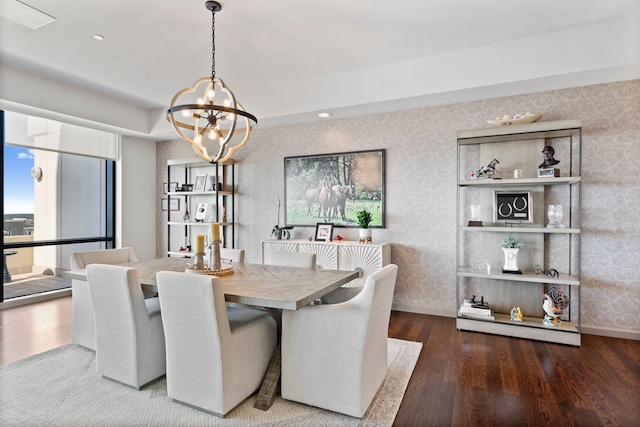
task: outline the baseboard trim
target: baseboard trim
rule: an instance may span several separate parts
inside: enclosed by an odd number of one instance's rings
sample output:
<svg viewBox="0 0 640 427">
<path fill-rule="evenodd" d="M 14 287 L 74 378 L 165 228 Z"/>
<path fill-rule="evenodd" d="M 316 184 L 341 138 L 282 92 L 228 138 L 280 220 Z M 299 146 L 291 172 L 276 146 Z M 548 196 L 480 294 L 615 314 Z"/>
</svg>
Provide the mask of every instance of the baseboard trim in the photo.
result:
<svg viewBox="0 0 640 427">
<path fill-rule="evenodd" d="M 628 339 L 640 341 L 640 332 L 600 327 L 588 326 L 582 326 L 580 331 L 584 334 L 595 335 L 610 337 L 615 338 Z"/>
<path fill-rule="evenodd" d="M 593 326 L 583 326 L 581 328 L 581 333 L 583 334 L 604 336 L 608 337 L 625 339 L 640 340 L 640 331 L 633 331 L 609 328 Z M 455 318 L 457 314 L 455 310 L 447 310 L 419 307 L 417 307 L 404 304 L 393 304 L 391 309 L 398 311 L 413 313 Z"/>
<path fill-rule="evenodd" d="M 71 288 L 67 288 L 43 293 L 35 294 L 22 297 L 13 298 L 6 300 L 0 304 L 0 310 L 11 308 L 34 303 L 40 302 L 63 297 L 70 296 L 72 293 Z"/>
<path fill-rule="evenodd" d="M 411 306 L 402 304 L 392 304 L 392 310 L 400 311 L 405 312 L 438 316 L 443 317 L 449 317 L 456 318 L 456 310 L 446 310 L 430 308 L 420 307 Z"/>
</svg>

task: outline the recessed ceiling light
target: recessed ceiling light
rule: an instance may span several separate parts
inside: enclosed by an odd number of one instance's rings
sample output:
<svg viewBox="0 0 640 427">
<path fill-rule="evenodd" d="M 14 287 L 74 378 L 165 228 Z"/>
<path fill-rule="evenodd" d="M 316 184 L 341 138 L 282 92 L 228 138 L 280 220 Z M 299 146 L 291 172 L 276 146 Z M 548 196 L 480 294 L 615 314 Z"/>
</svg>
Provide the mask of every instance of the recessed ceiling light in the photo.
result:
<svg viewBox="0 0 640 427">
<path fill-rule="evenodd" d="M 15 0 L 0 0 L 0 16 L 1 16 L 25 26 L 31 29 L 35 29 L 55 21 L 55 18 L 22 2 Z"/>
<path fill-rule="evenodd" d="M 99 34 L 94 34 L 93 37 L 95 39 L 101 41 L 105 39 L 105 37 Z"/>
<path fill-rule="evenodd" d="M 318 116 L 322 118 L 329 118 L 333 116 L 333 114 L 329 112 L 323 112 L 318 114 Z"/>
</svg>

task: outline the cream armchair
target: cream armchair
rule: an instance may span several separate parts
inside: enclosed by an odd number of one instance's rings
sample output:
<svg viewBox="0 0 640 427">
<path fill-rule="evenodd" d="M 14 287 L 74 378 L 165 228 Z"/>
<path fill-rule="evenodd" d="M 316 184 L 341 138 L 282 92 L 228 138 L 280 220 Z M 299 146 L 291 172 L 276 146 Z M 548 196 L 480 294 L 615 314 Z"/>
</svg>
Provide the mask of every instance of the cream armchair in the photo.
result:
<svg viewBox="0 0 640 427">
<path fill-rule="evenodd" d="M 175 401 L 222 417 L 247 398 L 259 388 L 265 376 L 277 343 L 276 322 L 266 312 L 242 306 L 227 307 L 219 278 L 210 276 L 175 272 L 158 272 L 156 276 L 166 339 L 167 359 L 167 395 Z"/>
<path fill-rule="evenodd" d="M 388 326 L 398 267 L 392 263 L 367 278 L 362 291 L 350 300 L 339 304 L 307 306 L 295 311 L 284 310 L 282 318 L 282 382 L 281 393 L 283 398 L 360 418 L 364 415 L 386 375 L 387 365 Z"/>
<path fill-rule="evenodd" d="M 139 389 L 163 377 L 166 371 L 165 341 L 159 302 L 158 298 L 144 299 L 137 270 L 122 266 L 98 264 L 89 264 L 87 268 L 87 276 L 96 325 L 96 356 L 98 373 L 104 377 L 116 381 L 134 388 Z"/>
<path fill-rule="evenodd" d="M 72 279 L 72 342 L 92 350 L 96 350 L 95 335 L 95 319 L 90 297 L 88 283 L 85 281 Z M 88 265 L 96 263 L 105 264 L 119 264 L 138 261 L 132 248 L 127 247 L 123 248 L 80 252 L 73 253 L 70 257 L 70 262 L 71 270 L 79 270 L 86 269 Z"/>
</svg>

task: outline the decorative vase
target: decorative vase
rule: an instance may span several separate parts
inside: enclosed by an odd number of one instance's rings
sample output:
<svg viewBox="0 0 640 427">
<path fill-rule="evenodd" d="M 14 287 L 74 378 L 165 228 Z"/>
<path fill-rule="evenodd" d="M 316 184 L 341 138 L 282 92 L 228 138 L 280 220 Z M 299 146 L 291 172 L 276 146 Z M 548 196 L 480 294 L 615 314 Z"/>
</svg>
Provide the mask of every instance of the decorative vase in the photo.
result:
<svg viewBox="0 0 640 427">
<path fill-rule="evenodd" d="M 517 248 L 502 248 L 505 256 L 505 262 L 503 268 L 503 272 L 510 273 L 521 273 L 518 267 L 517 262 L 517 256 L 519 249 Z"/>
<path fill-rule="evenodd" d="M 471 221 L 480 221 L 480 219 L 481 205 L 476 205 L 478 204 L 474 205 L 471 205 Z"/>
<path fill-rule="evenodd" d="M 188 207 L 188 203 L 185 203 L 185 211 L 183 216 L 183 220 L 186 222 L 188 222 L 190 219 L 190 215 Z"/>
<path fill-rule="evenodd" d="M 549 221 L 547 228 L 563 228 L 563 225 L 561 223 L 563 216 L 563 212 L 562 205 L 553 204 L 548 206 L 548 211 L 547 213 Z"/>
<path fill-rule="evenodd" d="M 360 229 L 359 230 L 359 243 L 372 243 L 372 236 L 371 229 L 369 228 L 362 228 Z"/>
</svg>

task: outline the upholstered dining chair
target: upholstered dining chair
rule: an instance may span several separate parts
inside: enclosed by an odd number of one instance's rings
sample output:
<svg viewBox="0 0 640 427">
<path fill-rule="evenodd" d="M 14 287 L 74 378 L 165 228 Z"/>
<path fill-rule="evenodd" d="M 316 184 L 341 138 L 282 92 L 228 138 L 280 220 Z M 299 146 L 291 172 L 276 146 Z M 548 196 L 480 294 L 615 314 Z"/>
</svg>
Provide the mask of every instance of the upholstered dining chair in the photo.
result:
<svg viewBox="0 0 640 427">
<path fill-rule="evenodd" d="M 244 249 L 220 248 L 220 255 L 222 260 L 226 262 L 234 264 L 239 263 L 244 263 L 244 259 L 245 251 Z"/>
<path fill-rule="evenodd" d="M 316 268 L 316 254 L 297 252 L 272 252 L 270 258 L 269 265 L 278 266 L 297 267 L 304 268 Z"/>
<path fill-rule="evenodd" d="M 276 347 L 277 339 L 276 323 L 267 312 L 241 306 L 226 307 L 221 279 L 212 276 L 173 272 L 158 272 L 156 276 L 165 332 L 167 353 L 167 393 L 174 401 L 223 417 L 260 387 Z"/>
<path fill-rule="evenodd" d="M 96 350 L 95 325 L 95 318 L 93 310 L 87 281 L 72 279 L 72 342 L 92 350 Z M 131 247 L 80 252 L 73 253 L 70 257 L 70 266 L 71 270 L 80 270 L 85 269 L 88 265 L 96 263 L 105 264 L 120 264 L 138 261 Z"/>
<path fill-rule="evenodd" d="M 163 377 L 166 372 L 165 340 L 158 298 L 144 299 L 137 269 L 117 265 L 89 264 L 87 268 L 87 276 L 96 325 L 96 356 L 98 373 L 104 377 L 132 387 L 139 389 Z"/>
<path fill-rule="evenodd" d="M 364 415 L 386 375 L 387 363 L 388 327 L 398 267 L 394 264 L 390 264 L 368 277 L 361 292 L 349 301 L 333 305 L 320 305 L 306 306 L 294 311 L 283 309 L 282 324 L 282 366 L 281 393 L 283 398 L 360 418 Z"/>
</svg>

